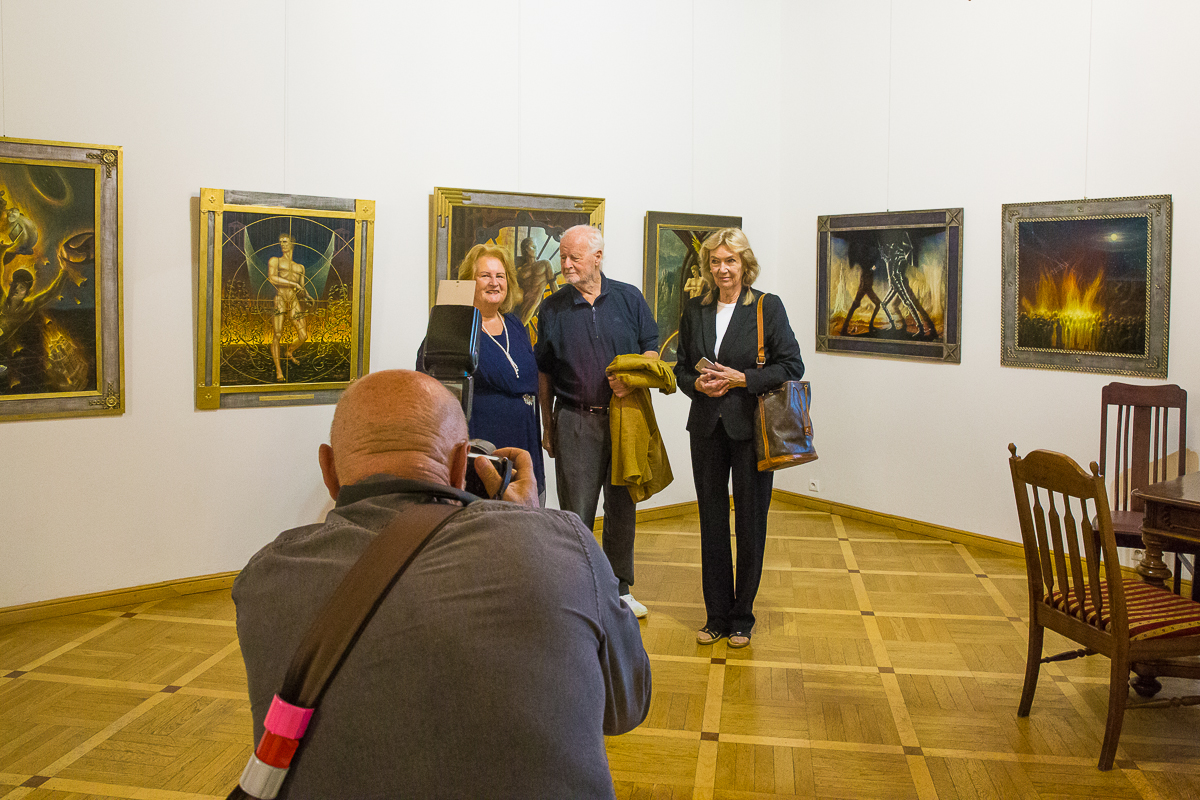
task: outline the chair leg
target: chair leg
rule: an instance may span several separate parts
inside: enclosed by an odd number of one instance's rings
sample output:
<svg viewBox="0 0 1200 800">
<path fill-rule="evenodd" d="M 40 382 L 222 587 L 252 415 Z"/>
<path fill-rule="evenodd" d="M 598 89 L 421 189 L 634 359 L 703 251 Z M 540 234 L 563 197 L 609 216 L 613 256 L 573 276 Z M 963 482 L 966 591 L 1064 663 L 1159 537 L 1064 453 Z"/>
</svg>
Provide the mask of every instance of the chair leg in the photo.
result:
<svg viewBox="0 0 1200 800">
<path fill-rule="evenodd" d="M 1110 685 L 1107 720 L 1098 766 L 1101 771 L 1106 771 L 1112 768 L 1123 724 L 1123 718 L 1129 694 L 1128 679 L 1130 665 L 1127 653 L 1111 659 Z"/>
<path fill-rule="evenodd" d="M 1029 715 L 1039 676 L 1044 634 L 1044 627 L 1036 620 L 1036 611 L 1031 609 L 1031 615 L 1029 632 L 1026 671 L 1022 695 L 1017 713 L 1018 717 L 1025 717 Z"/>
</svg>

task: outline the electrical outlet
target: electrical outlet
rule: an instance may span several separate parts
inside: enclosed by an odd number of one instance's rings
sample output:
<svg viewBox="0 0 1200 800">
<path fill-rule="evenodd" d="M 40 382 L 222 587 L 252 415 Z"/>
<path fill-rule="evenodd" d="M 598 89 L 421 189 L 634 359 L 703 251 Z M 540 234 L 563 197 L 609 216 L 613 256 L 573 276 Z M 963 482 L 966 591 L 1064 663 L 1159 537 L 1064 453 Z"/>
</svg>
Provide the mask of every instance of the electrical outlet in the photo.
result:
<svg viewBox="0 0 1200 800">
<path fill-rule="evenodd" d="M 820 484 L 819 480 L 815 479 L 810 479 L 808 488 L 810 492 L 819 493 L 820 489 Z"/>
</svg>

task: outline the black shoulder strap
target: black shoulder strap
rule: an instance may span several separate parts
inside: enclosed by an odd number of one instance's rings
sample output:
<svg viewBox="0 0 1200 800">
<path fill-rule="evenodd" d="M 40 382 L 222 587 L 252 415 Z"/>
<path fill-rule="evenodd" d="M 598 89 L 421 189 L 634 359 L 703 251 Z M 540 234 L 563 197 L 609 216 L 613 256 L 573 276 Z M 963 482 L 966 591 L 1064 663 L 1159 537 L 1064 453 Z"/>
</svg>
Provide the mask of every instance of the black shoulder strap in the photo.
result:
<svg viewBox="0 0 1200 800">
<path fill-rule="evenodd" d="M 466 507 L 434 503 L 413 505 L 399 513 L 374 539 L 347 573 L 306 633 L 293 657 L 282 686 L 272 705 L 273 713 L 277 704 L 311 714 L 363 630 L 392 587 L 428 541 L 454 515 Z M 274 797 L 287 772 L 308 720 L 306 715 L 297 736 L 283 738 L 290 743 L 279 745 L 279 737 L 268 728 L 240 781 L 228 798 Z M 269 785 L 274 791 L 263 792 Z M 281 749 L 291 750 L 284 756 Z"/>
</svg>

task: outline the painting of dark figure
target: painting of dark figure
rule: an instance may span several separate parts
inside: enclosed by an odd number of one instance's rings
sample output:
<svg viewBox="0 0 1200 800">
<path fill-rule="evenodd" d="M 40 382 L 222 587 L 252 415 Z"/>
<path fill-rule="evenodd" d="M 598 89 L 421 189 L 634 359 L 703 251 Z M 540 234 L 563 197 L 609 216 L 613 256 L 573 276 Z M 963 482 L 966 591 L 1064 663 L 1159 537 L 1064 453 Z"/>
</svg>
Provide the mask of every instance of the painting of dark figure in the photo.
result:
<svg viewBox="0 0 1200 800">
<path fill-rule="evenodd" d="M 833 333 L 842 336 L 862 336 L 874 338 L 907 338 L 931 341 L 939 338 L 939 326 L 930 315 L 930 308 L 942 319 L 945 307 L 942 276 L 944 272 L 945 233 L 944 229 L 913 228 L 892 230 L 843 232 L 832 240 L 835 261 L 845 252 L 844 280 L 835 288 L 837 302 L 849 295 L 850 284 L 857 278 L 857 288 L 847 308 L 839 302 L 831 303 Z M 876 328 L 876 319 L 882 310 L 887 323 Z"/>
<path fill-rule="evenodd" d="M 701 243 L 713 231 L 728 227 L 741 228 L 742 217 L 659 212 L 647 212 L 645 229 L 643 293 L 655 316 L 660 332 L 660 358 L 667 363 L 675 363 L 681 315 L 687 301 L 704 293 L 704 284 L 699 257 Z"/>
<path fill-rule="evenodd" d="M 1166 377 L 1167 333 L 1169 314 L 1170 196 L 1004 205 L 1004 284 L 1002 322 L 1002 364 L 1118 374 Z"/>
<path fill-rule="evenodd" d="M 958 362 L 962 209 L 944 209 L 931 211 L 821 217 L 819 221 L 818 310 L 818 351 L 854 353 Z"/>
</svg>

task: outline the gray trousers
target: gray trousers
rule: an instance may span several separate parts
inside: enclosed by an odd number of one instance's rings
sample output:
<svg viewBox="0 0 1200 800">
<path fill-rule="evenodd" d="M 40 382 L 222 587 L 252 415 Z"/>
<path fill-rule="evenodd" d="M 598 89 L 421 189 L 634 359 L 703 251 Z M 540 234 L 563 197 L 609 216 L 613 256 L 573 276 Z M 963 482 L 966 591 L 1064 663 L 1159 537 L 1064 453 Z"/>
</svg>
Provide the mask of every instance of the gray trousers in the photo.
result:
<svg viewBox="0 0 1200 800">
<path fill-rule="evenodd" d="M 594 414 L 568 406 L 558 406 L 555 410 L 554 440 L 557 490 L 561 509 L 576 513 L 589 530 L 593 528 L 600 492 L 604 494 L 604 514 L 602 534 L 602 547 L 619 582 L 619 594 L 629 593 L 629 586 L 634 583 L 635 506 L 627 487 L 611 484 L 611 441 L 609 417 L 605 414 Z"/>
</svg>

